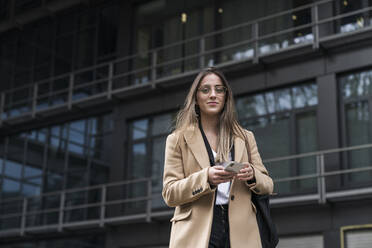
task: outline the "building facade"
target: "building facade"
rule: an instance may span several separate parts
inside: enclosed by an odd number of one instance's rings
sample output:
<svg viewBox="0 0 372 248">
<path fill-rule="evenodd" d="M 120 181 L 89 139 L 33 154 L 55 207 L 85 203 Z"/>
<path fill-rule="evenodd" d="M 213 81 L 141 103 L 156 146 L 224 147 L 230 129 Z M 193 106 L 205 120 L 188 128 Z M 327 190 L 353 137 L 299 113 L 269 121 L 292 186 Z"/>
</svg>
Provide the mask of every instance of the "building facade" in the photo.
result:
<svg viewBox="0 0 372 248">
<path fill-rule="evenodd" d="M 276 195 L 271 200 L 273 217 L 280 236 L 279 247 L 372 248 L 372 40 L 372 1 L 316 0 L 230 0 L 178 1 L 160 0 L 13 0 L 0 0 L 0 247 L 71 247 L 118 248 L 167 247 L 173 210 L 165 205 L 161 197 L 165 139 L 172 130 L 176 113 L 180 109 L 193 79 L 200 69 L 215 65 L 224 72 L 232 87 L 239 119 L 244 127 L 254 132 L 262 158 L 274 181 Z"/>
</svg>

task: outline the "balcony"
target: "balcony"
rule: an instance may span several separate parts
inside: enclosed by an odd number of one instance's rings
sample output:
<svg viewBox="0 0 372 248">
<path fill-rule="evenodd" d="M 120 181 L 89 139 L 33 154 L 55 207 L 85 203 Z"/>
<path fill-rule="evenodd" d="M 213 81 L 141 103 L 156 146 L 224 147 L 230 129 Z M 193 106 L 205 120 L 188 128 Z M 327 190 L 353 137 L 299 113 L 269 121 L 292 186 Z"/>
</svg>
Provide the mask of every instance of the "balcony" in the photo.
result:
<svg viewBox="0 0 372 248">
<path fill-rule="evenodd" d="M 27 197 L 5 199 L 0 204 L 0 238 L 15 238 L 27 235 L 59 232 L 92 228 L 100 228 L 128 223 L 144 223 L 156 220 L 169 220 L 174 211 L 167 207 L 163 201 L 160 192 L 156 192 L 152 186 L 153 178 L 144 178 L 135 180 L 118 182 L 48 193 Z M 355 157 L 364 154 L 371 154 L 372 143 L 358 146 L 328 150 L 265 160 L 264 163 L 270 172 L 282 163 L 298 161 L 293 165 L 297 167 L 300 160 L 306 159 L 314 162 L 307 164 L 310 170 L 297 176 L 280 176 L 274 179 L 277 194 L 272 196 L 270 201 L 273 208 L 284 206 L 300 204 L 310 204 L 314 205 L 324 204 L 341 200 L 371 197 L 372 187 L 370 180 L 372 173 L 371 159 L 355 161 Z M 282 183 L 291 183 L 290 191 L 286 191 L 284 187 L 277 187 Z M 313 184 L 308 184 L 309 180 L 313 180 Z"/>
<path fill-rule="evenodd" d="M 126 98 L 136 96 L 145 92 L 150 92 L 156 88 L 175 87 L 184 79 L 193 75 L 206 66 L 216 66 L 226 69 L 243 67 L 248 68 L 263 64 L 273 63 L 289 58 L 321 53 L 326 50 L 372 38 L 372 18 L 370 14 L 372 7 L 366 7 L 342 14 L 334 14 L 332 9 L 335 1 L 325 0 L 278 13 L 246 23 L 241 24 L 161 47 L 75 71 L 57 76 L 22 87 L 9 90 L 0 93 L 0 130 L 5 131 L 16 125 L 48 118 L 71 111 L 75 111 Z M 266 23 L 272 23 L 284 19 L 294 19 L 302 15 L 310 17 L 307 21 L 297 26 L 284 27 L 268 32 Z M 174 50 L 187 49 L 193 51 L 186 56 L 175 56 Z M 236 39 L 238 33 L 244 33 L 247 39 Z"/>
</svg>

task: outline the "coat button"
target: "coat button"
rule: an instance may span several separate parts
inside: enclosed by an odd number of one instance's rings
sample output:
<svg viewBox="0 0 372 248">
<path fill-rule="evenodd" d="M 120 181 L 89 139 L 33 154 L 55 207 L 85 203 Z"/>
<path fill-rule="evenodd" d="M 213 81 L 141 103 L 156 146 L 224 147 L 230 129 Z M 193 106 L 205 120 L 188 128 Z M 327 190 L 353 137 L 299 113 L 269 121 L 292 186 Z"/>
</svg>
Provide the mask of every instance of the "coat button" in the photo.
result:
<svg viewBox="0 0 372 248">
<path fill-rule="evenodd" d="M 231 195 L 231 199 L 232 201 L 236 198 L 235 197 L 234 195 Z"/>
</svg>

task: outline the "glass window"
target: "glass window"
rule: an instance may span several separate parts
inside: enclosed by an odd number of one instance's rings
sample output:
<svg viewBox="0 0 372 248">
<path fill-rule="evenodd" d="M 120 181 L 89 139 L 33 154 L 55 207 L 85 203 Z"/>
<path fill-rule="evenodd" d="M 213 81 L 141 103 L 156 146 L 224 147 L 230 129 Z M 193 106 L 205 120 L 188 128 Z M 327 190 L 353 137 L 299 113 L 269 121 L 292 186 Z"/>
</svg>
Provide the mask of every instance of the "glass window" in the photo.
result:
<svg viewBox="0 0 372 248">
<path fill-rule="evenodd" d="M 26 196 L 31 196 L 40 195 L 41 191 L 41 189 L 40 185 L 36 185 L 24 183 L 22 186 L 22 194 Z"/>
<path fill-rule="evenodd" d="M 315 151 L 317 150 L 317 135 L 313 135 L 317 133 L 316 126 L 316 112 L 307 112 L 296 115 L 297 132 L 296 134 L 297 140 L 297 153 L 305 153 Z M 312 156 L 313 157 L 309 157 L 298 159 L 298 175 L 308 175 L 317 173 L 316 162 L 316 157 Z M 315 188 L 317 183 L 317 178 L 314 177 L 309 179 L 301 180 L 298 182 L 301 188 Z"/>
<path fill-rule="evenodd" d="M 128 131 L 133 132 L 128 136 L 132 137 L 130 144 L 129 165 L 127 178 L 143 178 L 151 176 L 152 188 L 152 194 L 161 195 L 162 185 L 162 180 L 164 161 L 165 144 L 167 135 L 171 132 L 171 125 L 175 117 L 175 113 L 171 113 L 167 114 L 157 115 L 144 119 L 136 120 L 130 123 Z M 129 195 L 134 196 L 138 196 L 144 192 L 146 192 L 146 182 L 139 186 L 139 185 L 130 190 Z M 154 198 L 153 197 L 152 206 L 154 208 L 164 207 L 166 205 L 160 197 Z M 147 132 L 148 128 L 150 128 L 150 132 Z M 136 207 L 135 203 L 132 207 Z"/>
<path fill-rule="evenodd" d="M 10 1 L 6 0 L 0 0 L 0 21 L 1 21 L 8 18 L 8 17 L 9 5 L 10 7 L 9 3 L 11 3 Z"/>
<path fill-rule="evenodd" d="M 110 54 L 114 54 L 116 50 L 116 44 L 118 28 L 119 18 L 118 19 L 119 8 L 113 5 L 103 8 L 100 12 L 99 20 L 98 49 L 98 56 L 105 56 Z"/>
<path fill-rule="evenodd" d="M 298 154 L 317 150 L 317 137 L 316 116 L 317 94 L 317 88 L 316 84 L 303 84 L 284 89 L 280 89 L 244 97 L 240 97 L 236 99 L 237 111 L 241 124 L 246 128 L 253 131 L 259 148 L 260 153 L 263 159 L 275 158 L 294 154 Z M 265 164 L 273 178 L 277 179 L 301 175 L 308 175 L 314 173 L 316 169 L 314 159 L 300 159 L 296 160 L 288 160 L 277 162 L 273 162 Z M 282 195 L 287 194 L 313 191 L 317 188 L 314 180 L 308 179 L 288 182 L 280 182 L 276 184 L 276 191 Z"/>
<path fill-rule="evenodd" d="M 77 47 L 76 64 L 75 62 L 76 68 L 88 67 L 94 63 L 94 58 L 95 38 L 95 29 L 90 29 L 90 30 L 79 33 L 77 42 Z"/>
<path fill-rule="evenodd" d="M 154 117 L 152 125 L 152 135 L 154 135 L 165 134 L 170 132 L 173 116 L 170 114 L 165 114 L 167 115 L 163 115 L 155 117 Z"/>
<path fill-rule="evenodd" d="M 146 177 L 149 173 L 147 166 L 146 151 L 146 147 L 145 143 L 140 143 L 133 145 L 132 152 L 133 156 L 133 160 L 132 160 L 134 163 L 132 167 L 133 172 L 132 175 L 133 178 L 141 178 Z"/>
<path fill-rule="evenodd" d="M 33 167 L 26 165 L 24 168 L 24 177 L 27 178 L 33 177 L 37 177 L 42 175 L 42 169 Z"/>
<path fill-rule="evenodd" d="M 147 136 L 148 122 L 148 120 L 146 119 L 142 119 L 144 120 L 141 120 L 133 122 L 132 127 L 133 127 L 132 138 L 133 140 L 143 138 Z"/>
<path fill-rule="evenodd" d="M 19 182 L 14 180 L 4 178 L 3 181 L 2 190 L 2 194 L 4 198 L 8 198 L 15 197 L 19 195 L 20 187 L 21 186 Z"/>
<path fill-rule="evenodd" d="M 344 120 L 343 121 L 344 131 L 343 140 L 344 146 L 354 146 L 371 143 L 372 141 L 371 105 L 372 101 L 372 71 L 370 70 L 342 75 L 339 77 L 340 89 L 340 94 L 342 99 L 341 112 Z M 358 149 L 343 153 L 343 163 L 345 168 L 364 168 L 369 167 L 372 162 L 371 149 Z M 372 171 L 362 171 L 346 174 L 344 182 L 355 185 L 363 185 L 368 184 L 372 175 Z"/>
<path fill-rule="evenodd" d="M 21 178 L 22 174 L 22 164 L 18 162 L 10 160 L 6 160 L 5 163 L 5 175 L 6 175 L 13 178 Z"/>
</svg>

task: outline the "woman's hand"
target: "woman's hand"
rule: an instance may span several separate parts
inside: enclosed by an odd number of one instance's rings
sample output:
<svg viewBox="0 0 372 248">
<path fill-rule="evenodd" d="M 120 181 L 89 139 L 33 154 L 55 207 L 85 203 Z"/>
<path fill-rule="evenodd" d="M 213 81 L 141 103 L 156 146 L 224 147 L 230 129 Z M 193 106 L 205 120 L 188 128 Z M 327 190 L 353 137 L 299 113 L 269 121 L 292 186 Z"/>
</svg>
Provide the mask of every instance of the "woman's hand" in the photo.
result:
<svg viewBox="0 0 372 248">
<path fill-rule="evenodd" d="M 217 185 L 221 183 L 227 182 L 233 179 L 236 174 L 234 173 L 225 171 L 223 166 L 219 165 L 217 165 L 209 168 L 208 173 L 208 182 L 212 185 Z"/>
<path fill-rule="evenodd" d="M 241 169 L 240 172 L 241 173 L 236 174 L 236 178 L 243 181 L 248 181 L 253 179 L 254 177 L 254 170 L 252 166 L 248 163 L 242 163 L 245 164 L 245 168 Z"/>
</svg>

